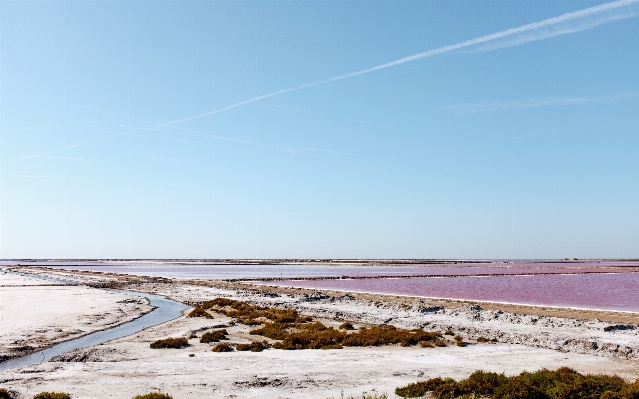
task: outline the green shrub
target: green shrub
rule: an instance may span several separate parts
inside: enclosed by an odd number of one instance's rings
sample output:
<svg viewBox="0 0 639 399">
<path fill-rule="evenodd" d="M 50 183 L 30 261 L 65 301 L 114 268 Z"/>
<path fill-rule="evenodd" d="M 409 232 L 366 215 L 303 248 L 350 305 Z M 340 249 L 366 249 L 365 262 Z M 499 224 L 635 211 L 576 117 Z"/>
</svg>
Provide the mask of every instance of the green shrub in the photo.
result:
<svg viewBox="0 0 639 399">
<path fill-rule="evenodd" d="M 171 338 L 163 339 L 155 341 L 150 344 L 150 348 L 155 349 L 161 349 L 170 348 L 179 349 L 190 345 L 189 344 L 187 338 L 181 337 L 183 338 Z"/>
<path fill-rule="evenodd" d="M 254 341 L 249 344 L 238 344 L 235 349 L 238 351 L 245 351 L 260 352 L 264 350 L 265 349 L 271 348 L 271 345 L 266 341 Z"/>
<path fill-rule="evenodd" d="M 1 389 L 0 387 L 0 399 L 12 399 L 12 398 L 10 394 L 6 389 Z"/>
<path fill-rule="evenodd" d="M 221 340 L 227 339 L 226 337 L 228 333 L 226 329 L 222 329 L 220 330 L 210 331 L 203 334 L 200 339 L 200 343 L 207 343 L 218 342 Z"/>
<path fill-rule="evenodd" d="M 479 396 L 484 397 L 488 396 L 492 399 L 639 399 L 639 381 L 631 384 L 616 376 L 580 374 L 569 368 L 564 367 L 553 371 L 544 369 L 533 372 L 524 372 L 518 375 L 510 377 L 500 374 L 478 370 L 466 379 L 458 382 L 451 379 L 436 378 L 407 385 L 396 389 L 396 395 L 404 397 L 418 397 L 430 392 L 433 398 L 450 398 Z"/>
<path fill-rule="evenodd" d="M 233 351 L 233 347 L 227 343 L 221 343 L 219 344 L 218 344 L 214 347 L 212 349 L 213 352 L 229 352 Z"/>
<path fill-rule="evenodd" d="M 41 393 L 34 395 L 33 399 L 70 399 L 70 397 L 67 393 L 59 392 L 41 392 Z"/>
<path fill-rule="evenodd" d="M 441 377 L 435 377 L 437 378 L 430 379 L 426 381 L 422 381 L 410 384 L 404 387 L 396 388 L 395 390 L 395 394 L 402 397 L 420 397 L 446 383 Z"/>
<path fill-rule="evenodd" d="M 156 392 L 152 392 L 147 394 L 141 395 L 137 395 L 132 399 L 174 399 L 170 395 L 162 393 Z"/>
</svg>

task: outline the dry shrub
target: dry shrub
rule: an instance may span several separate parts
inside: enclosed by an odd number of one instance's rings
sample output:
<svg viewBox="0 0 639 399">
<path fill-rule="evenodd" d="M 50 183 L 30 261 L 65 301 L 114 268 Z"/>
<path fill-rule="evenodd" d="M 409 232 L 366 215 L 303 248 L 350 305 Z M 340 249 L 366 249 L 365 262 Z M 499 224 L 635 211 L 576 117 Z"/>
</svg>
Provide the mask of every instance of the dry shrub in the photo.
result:
<svg viewBox="0 0 639 399">
<path fill-rule="evenodd" d="M 155 349 L 159 349 L 170 348 L 179 349 L 185 347 L 189 345 L 187 338 L 181 337 L 183 338 L 170 338 L 158 340 L 150 344 L 150 348 Z"/>
<path fill-rule="evenodd" d="M 348 322 L 345 322 L 339 326 L 339 329 L 348 330 L 353 330 L 355 329 L 352 323 L 347 321 Z"/>
<path fill-rule="evenodd" d="M 435 346 L 433 342 L 429 341 L 423 341 L 425 342 L 421 342 L 419 346 L 422 348 L 434 348 Z"/>
<path fill-rule="evenodd" d="M 443 347 L 447 346 L 446 341 L 442 339 L 439 339 L 434 341 L 434 345 L 437 347 Z"/>
<path fill-rule="evenodd" d="M 462 341 L 457 341 L 456 340 L 455 345 L 459 347 L 463 347 L 467 346 L 467 343 L 466 343 Z"/>
<path fill-rule="evenodd" d="M 440 398 L 449 398 L 477 396 L 485 397 L 489 396 L 493 399 L 620 399 L 639 399 L 639 381 L 631 384 L 616 376 L 580 374 L 569 368 L 564 367 L 554 371 L 544 369 L 534 372 L 524 372 L 516 376 L 507 377 L 503 374 L 480 371 L 476 371 L 466 379 L 458 382 L 451 379 L 436 378 L 411 384 L 396 389 L 396 394 L 403 397 L 420 397 L 431 391 L 431 397 Z"/>
<path fill-rule="evenodd" d="M 5 389 L 0 389 L 0 399 L 12 399 L 11 394 Z"/>
<path fill-rule="evenodd" d="M 476 340 L 478 343 L 482 343 L 491 342 L 490 339 L 489 339 L 485 337 L 481 336 L 476 339 Z"/>
<path fill-rule="evenodd" d="M 33 399 L 71 399 L 69 395 L 67 393 L 59 392 L 41 392 L 41 393 L 34 395 Z"/>
<path fill-rule="evenodd" d="M 457 341 L 458 341 L 458 342 L 463 340 L 463 336 L 461 335 L 456 335 L 455 337 L 454 335 L 454 340 Z"/>
<path fill-rule="evenodd" d="M 238 351 L 245 351 L 260 352 L 271 347 L 271 345 L 266 341 L 254 341 L 249 344 L 238 344 L 235 349 Z"/>
<path fill-rule="evenodd" d="M 220 330 L 210 331 L 203 334 L 200 339 L 200 343 L 207 343 L 218 342 L 221 340 L 227 339 L 226 337 L 228 333 L 226 329 L 222 329 Z"/>
<path fill-rule="evenodd" d="M 249 334 L 254 335 L 260 335 L 269 338 L 278 340 L 282 340 L 289 334 L 286 330 L 289 326 L 288 324 L 272 323 L 266 323 L 263 327 L 256 329 L 250 331 Z"/>
<path fill-rule="evenodd" d="M 221 343 L 219 344 L 218 344 L 214 347 L 212 349 L 213 352 L 229 352 L 233 351 L 233 348 L 227 343 Z"/>
<path fill-rule="evenodd" d="M 193 311 L 192 311 L 186 316 L 189 317 L 202 317 L 206 318 L 211 319 L 214 317 L 208 313 L 204 308 L 196 306 Z"/>
<path fill-rule="evenodd" d="M 174 399 L 170 395 L 162 393 L 156 392 L 152 392 L 147 394 L 141 395 L 137 395 L 132 399 Z"/>
<path fill-rule="evenodd" d="M 448 328 L 444 333 L 444 335 L 448 335 L 453 336 L 454 334 L 454 333 L 451 328 Z"/>
</svg>

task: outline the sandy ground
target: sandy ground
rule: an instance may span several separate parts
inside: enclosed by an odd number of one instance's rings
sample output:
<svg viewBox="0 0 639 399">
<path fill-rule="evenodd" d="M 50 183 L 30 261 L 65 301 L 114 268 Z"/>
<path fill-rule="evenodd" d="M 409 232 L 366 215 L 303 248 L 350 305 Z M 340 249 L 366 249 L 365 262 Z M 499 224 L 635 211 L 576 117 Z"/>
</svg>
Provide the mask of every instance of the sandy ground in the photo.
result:
<svg viewBox="0 0 639 399">
<path fill-rule="evenodd" d="M 5 360 L 12 357 L 21 356 L 40 349 L 96 331 L 111 327 L 134 319 L 152 310 L 145 299 L 123 294 L 104 291 L 83 286 L 62 286 L 47 281 L 8 274 L 0 273 L 0 359 Z"/>
<path fill-rule="evenodd" d="M 160 338 L 186 336 L 201 328 L 228 326 L 230 319 L 223 317 L 211 320 L 181 318 L 99 346 L 84 362 L 53 362 L 0 373 L 1 385 L 18 392 L 26 399 L 41 391 L 65 391 L 75 398 L 130 398 L 137 394 L 158 390 L 171 394 L 175 399 L 208 398 L 318 398 L 339 397 L 342 389 L 346 395 L 377 391 L 392 394 L 395 387 L 419 380 L 441 375 L 456 378 L 464 378 L 477 369 L 515 374 L 522 371 L 562 365 L 573 367 L 581 372 L 602 373 L 615 373 L 630 379 L 639 377 L 637 363 L 624 360 L 504 344 L 479 344 L 461 348 L 453 346 L 432 349 L 392 347 L 360 348 L 347 348 L 339 350 L 320 350 L 286 351 L 272 349 L 257 353 L 249 352 L 211 353 L 212 344 L 200 344 L 197 339 L 190 339 L 192 346 L 182 349 L 150 349 L 149 343 Z M 231 343 L 249 342 L 248 327 L 240 325 L 228 327 Z"/>
<path fill-rule="evenodd" d="M 401 327 L 443 331 L 450 327 L 471 343 L 468 347 L 422 348 L 387 347 L 292 351 L 270 349 L 260 353 L 246 352 L 214 353 L 209 345 L 190 338 L 191 346 L 183 349 L 150 350 L 149 343 L 160 338 L 200 335 L 209 329 L 226 328 L 230 334 L 230 344 L 243 343 L 262 338 L 248 335 L 249 326 L 233 325 L 232 319 L 222 316 L 211 319 L 182 317 L 105 344 L 63 355 L 54 362 L 0 372 L 0 386 L 18 393 L 23 399 L 39 392 L 52 390 L 69 392 L 74 398 L 130 398 L 137 394 L 157 390 L 169 393 L 175 398 L 339 398 L 341 390 L 347 395 L 374 391 L 393 394 L 394 388 L 415 381 L 437 376 L 464 378 L 477 369 L 515 374 L 525 370 L 570 366 L 581 372 L 615 374 L 631 380 L 639 378 L 639 337 L 635 315 L 610 313 L 610 319 L 583 317 L 584 313 L 565 309 L 557 311 L 582 317 L 560 317 L 532 307 L 521 313 L 473 303 L 428 301 L 423 299 L 382 296 L 361 296 L 304 290 L 282 290 L 209 281 L 175 281 L 56 271 L 56 276 L 96 284 L 106 281 L 124 283 L 127 289 L 160 294 L 190 304 L 222 296 L 257 304 L 296 309 L 328 324 L 337 324 L 344 320 L 354 321 L 356 325 L 391 324 Z M 497 344 L 477 344 L 472 340 L 480 335 L 497 338 Z M 61 287 L 19 287 L 27 291 Z M 81 287 L 63 287 L 90 290 Z"/>
</svg>

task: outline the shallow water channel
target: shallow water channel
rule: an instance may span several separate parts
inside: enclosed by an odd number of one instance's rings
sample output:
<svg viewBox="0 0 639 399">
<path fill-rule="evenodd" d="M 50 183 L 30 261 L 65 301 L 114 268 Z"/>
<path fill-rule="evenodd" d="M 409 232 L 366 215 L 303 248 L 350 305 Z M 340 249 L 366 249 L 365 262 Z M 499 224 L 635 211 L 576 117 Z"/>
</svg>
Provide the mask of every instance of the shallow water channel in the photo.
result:
<svg viewBox="0 0 639 399">
<path fill-rule="evenodd" d="M 136 319 L 113 328 L 92 333 L 82 337 L 61 343 L 47 349 L 33 353 L 29 355 L 0 363 L 0 371 L 37 364 L 48 361 L 53 357 L 79 348 L 94 346 L 108 341 L 136 333 L 144 329 L 176 318 L 180 316 L 182 311 L 188 308 L 188 306 L 161 296 L 122 290 L 105 289 L 107 290 L 150 299 L 150 304 L 156 309 Z M 24 276 L 38 278 L 43 278 L 40 276 L 30 275 L 20 273 Z"/>
</svg>

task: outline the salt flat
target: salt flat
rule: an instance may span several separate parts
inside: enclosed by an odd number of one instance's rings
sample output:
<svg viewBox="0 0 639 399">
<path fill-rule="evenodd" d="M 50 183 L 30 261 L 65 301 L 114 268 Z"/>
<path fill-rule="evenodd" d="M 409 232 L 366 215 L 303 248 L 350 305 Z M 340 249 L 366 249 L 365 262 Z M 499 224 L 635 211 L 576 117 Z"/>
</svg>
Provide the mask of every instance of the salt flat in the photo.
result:
<svg viewBox="0 0 639 399">
<path fill-rule="evenodd" d="M 98 273 L 55 271 L 55 276 L 83 283 L 119 283 L 126 289 L 163 295 L 191 305 L 218 297 L 227 297 L 263 306 L 293 308 L 326 324 L 334 326 L 348 319 L 359 325 L 393 324 L 399 327 L 441 331 L 451 328 L 470 343 L 465 347 L 424 348 L 391 346 L 332 350 L 302 350 L 290 351 L 271 349 L 256 353 L 244 352 L 215 353 L 211 351 L 213 344 L 200 343 L 197 338 L 189 339 L 190 346 L 182 349 L 150 349 L 149 342 L 170 337 L 186 337 L 216 328 L 227 328 L 231 345 L 264 338 L 248 334 L 251 328 L 218 313 L 214 319 L 182 317 L 98 346 L 66 354 L 51 362 L 0 372 L 0 387 L 17 392 L 25 398 L 42 391 L 64 391 L 77 398 L 130 398 L 134 395 L 159 390 L 170 394 L 175 398 L 327 398 L 373 391 L 392 394 L 396 387 L 435 376 L 464 378 L 478 369 L 513 374 L 545 368 L 571 367 L 582 373 L 616 374 L 629 380 L 639 379 L 637 316 L 632 314 L 504 306 L 504 312 L 495 304 L 485 309 L 474 303 L 450 301 L 431 302 L 423 298 L 416 298 L 256 286 L 207 280 L 172 280 L 138 276 L 103 275 Z M 101 317 L 110 317 L 105 313 L 128 312 L 115 294 L 83 287 L 50 287 L 15 287 L 25 292 L 12 299 L 14 304 L 40 304 L 71 324 L 76 319 L 91 320 L 92 311 L 102 310 Z M 20 331 L 36 328 L 38 316 L 44 319 L 47 311 L 34 309 L 29 322 L 18 321 L 20 314 L 15 308 L 7 318 Z M 478 335 L 498 339 L 498 343 L 475 343 Z M 85 294 L 96 295 L 97 302 L 72 299 Z M 47 270 L 39 269 L 38 274 L 51 275 Z M 55 309 L 54 303 L 68 303 Z"/>
<path fill-rule="evenodd" d="M 189 336 L 192 330 L 228 323 L 231 319 L 223 317 L 211 320 L 182 318 L 177 319 L 101 346 L 89 362 L 53 362 L 0 373 L 0 380 L 9 380 L 9 387 L 28 397 L 42 391 L 64 391 L 77 398 L 130 398 L 136 394 L 157 390 L 169 393 L 176 399 L 205 398 L 318 398 L 339 397 L 342 390 L 347 395 L 375 391 L 393 394 L 394 388 L 419 380 L 437 376 L 464 378 L 477 369 L 515 374 L 525 370 L 570 366 L 581 372 L 600 373 L 615 373 L 630 379 L 639 378 L 639 371 L 636 362 L 508 344 L 493 344 L 473 345 L 462 348 L 451 346 L 443 348 L 394 347 L 346 348 L 339 350 L 313 350 L 287 351 L 270 349 L 259 353 L 247 352 L 211 353 L 212 344 L 200 344 L 197 339 L 190 339 L 191 346 L 183 349 L 150 349 L 149 342 L 166 337 Z M 248 327 L 239 325 L 227 328 L 230 334 L 230 342 L 249 342 L 249 338 L 240 331 Z"/>
<path fill-rule="evenodd" d="M 82 286 L 65 286 L 55 285 L 43 280 L 0 273 L 0 345 L 0 356 L 4 359 L 23 355 L 48 346 L 120 324 L 138 317 L 152 309 L 145 300 L 128 295 Z"/>
</svg>

